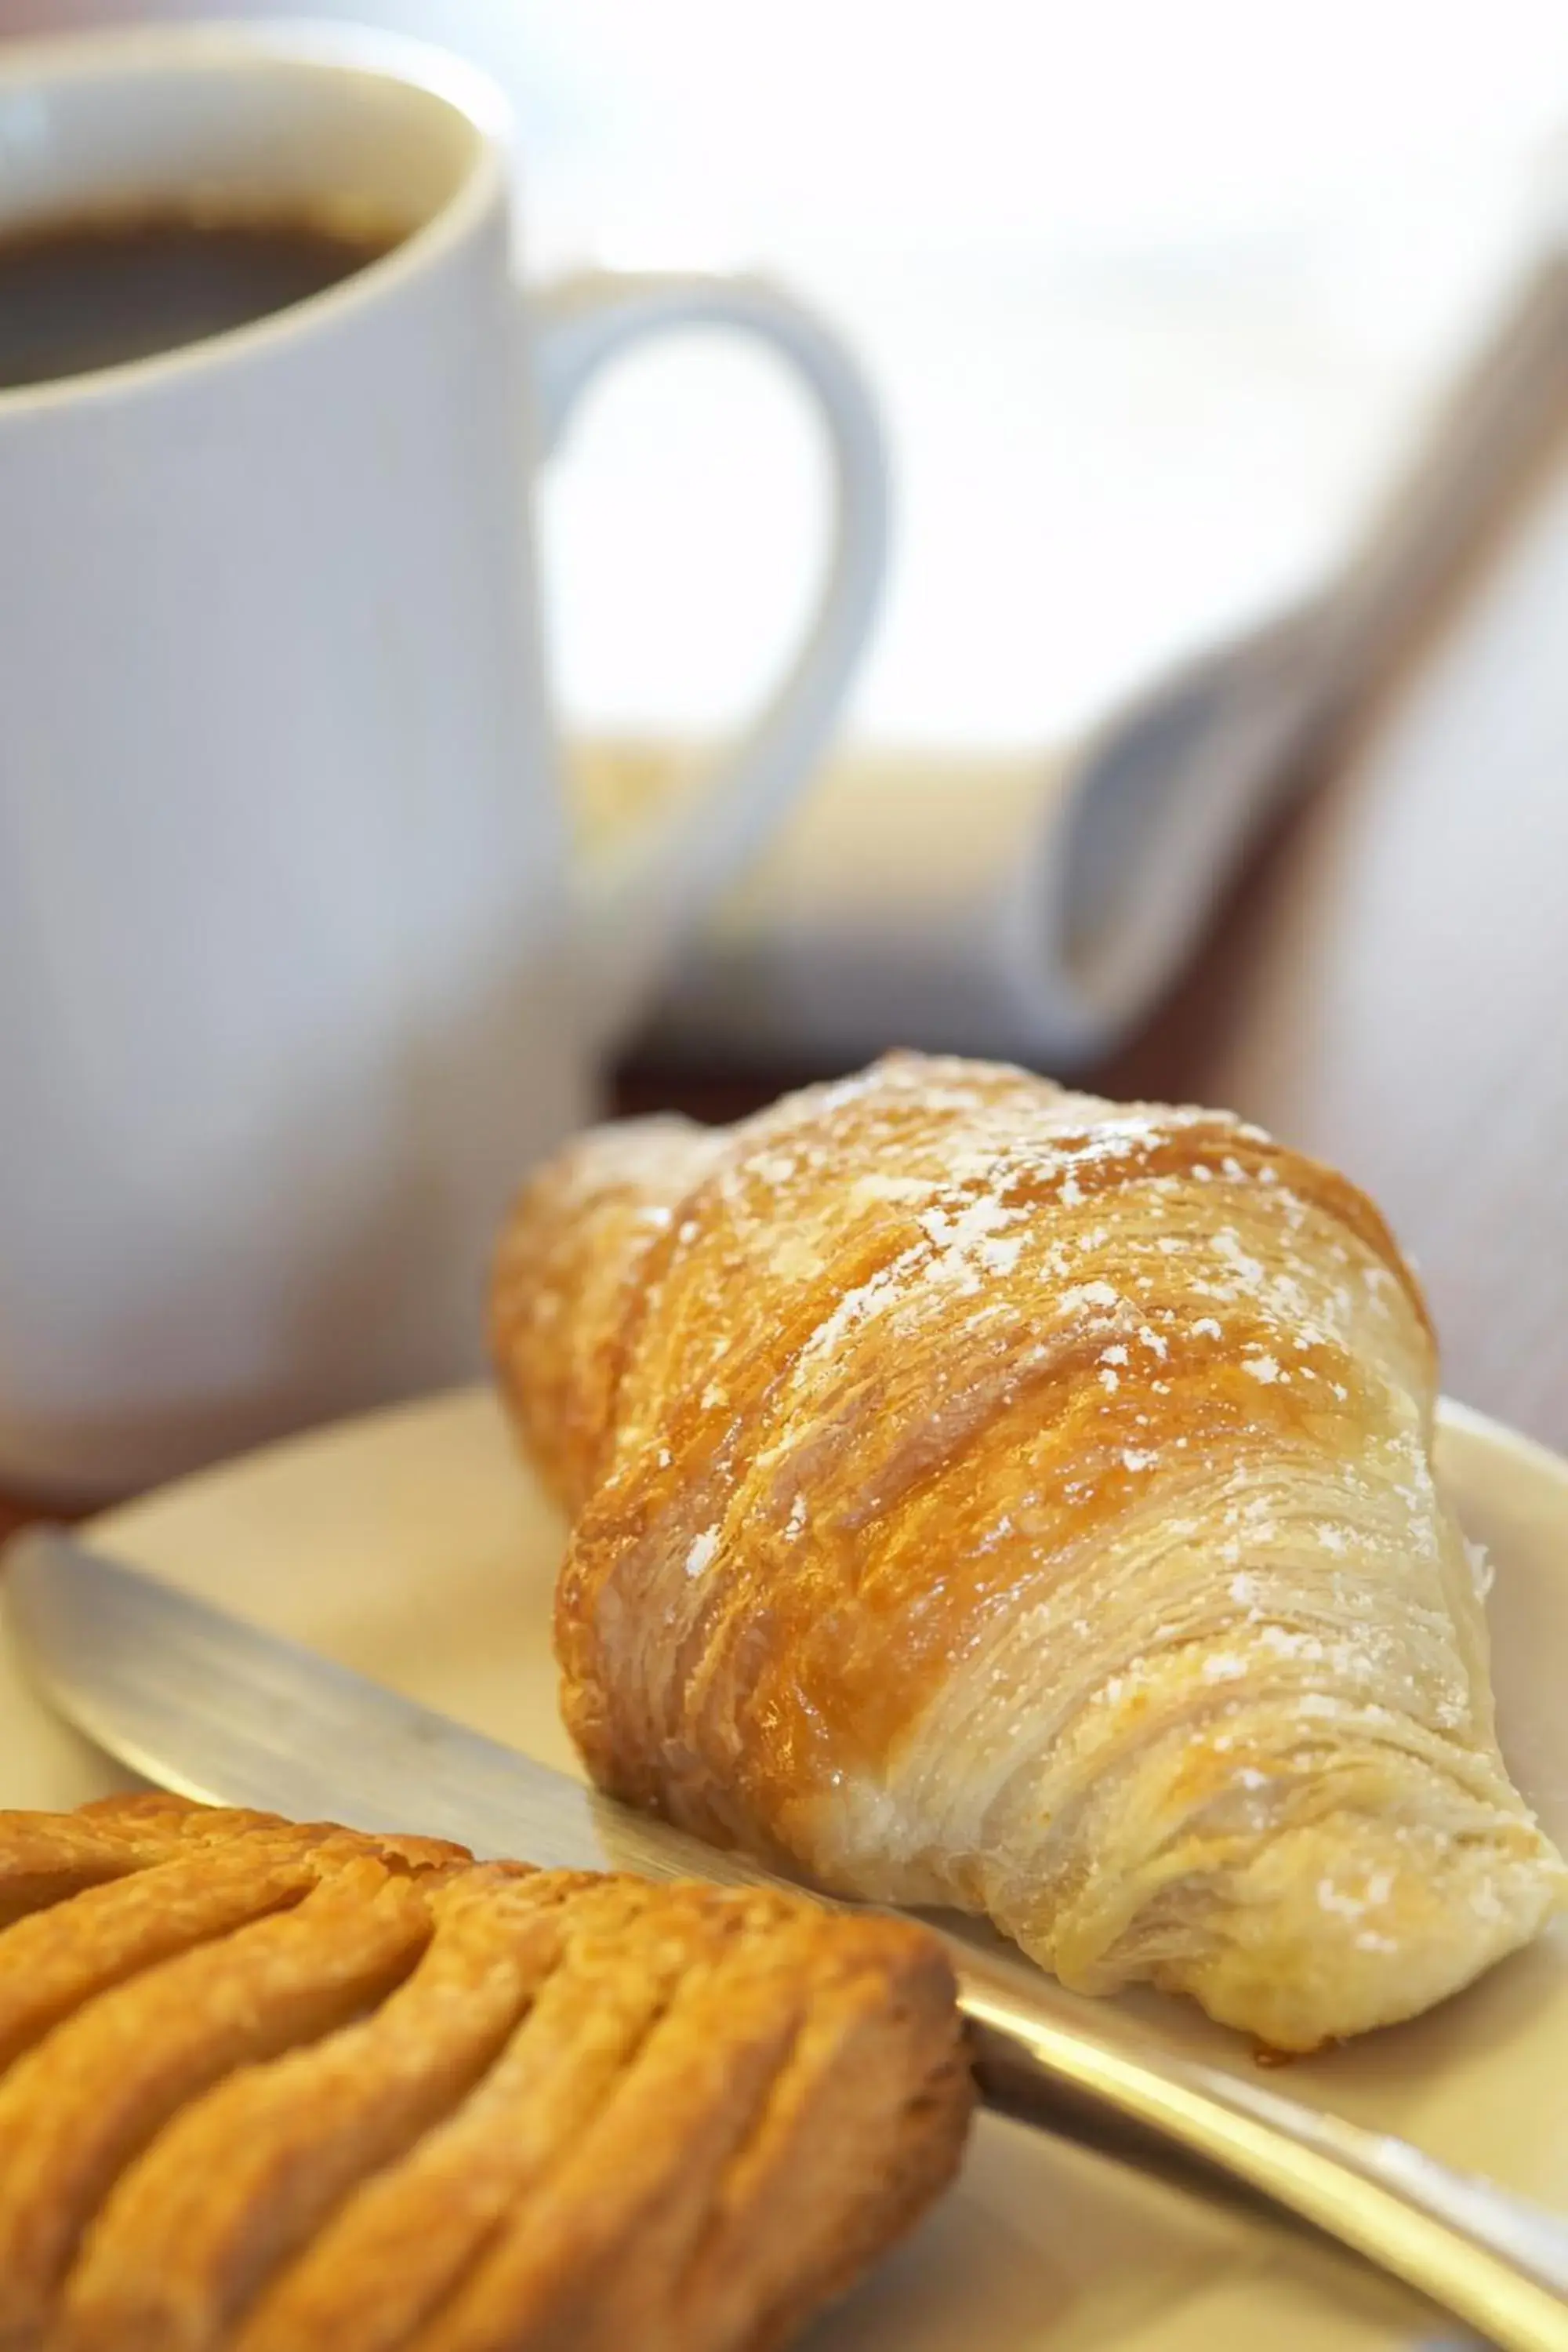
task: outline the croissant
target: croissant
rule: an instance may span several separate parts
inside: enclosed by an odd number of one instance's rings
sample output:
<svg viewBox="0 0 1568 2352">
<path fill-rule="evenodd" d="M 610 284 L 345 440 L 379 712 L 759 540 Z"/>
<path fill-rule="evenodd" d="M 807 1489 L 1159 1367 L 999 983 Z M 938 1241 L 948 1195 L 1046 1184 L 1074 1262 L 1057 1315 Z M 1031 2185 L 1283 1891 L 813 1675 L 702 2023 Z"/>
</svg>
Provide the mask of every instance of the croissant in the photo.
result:
<svg viewBox="0 0 1568 2352">
<path fill-rule="evenodd" d="M 474 1863 L 462 1848 L 132 1798 L 64 1815 L 0 1814 L 0 2346 L 7 2352 L 769 2352 L 909 2226 L 956 2168 L 973 2099 L 949 1967 L 936 1940 L 909 1923 L 832 1915 L 803 1897 Z"/>
<path fill-rule="evenodd" d="M 719 1132 L 666 1120 L 608 1128 L 574 1142 L 524 1191 L 500 1244 L 491 1334 L 502 1384 L 525 1444 L 575 1519 L 555 1607 L 563 1714 L 595 1780 L 621 1798 L 856 1895 L 982 1913 L 1069 1987 L 1094 1993 L 1141 1981 L 1194 1996 L 1214 2018 L 1294 2053 L 1424 2011 L 1531 1937 L 1563 1897 L 1568 1874 L 1510 1781 L 1496 1739 L 1479 1570 L 1431 1473 L 1436 1348 L 1421 1295 L 1376 1209 L 1344 1179 L 1226 1114 L 1098 1100 L 1007 1067 L 901 1055 Z"/>
</svg>

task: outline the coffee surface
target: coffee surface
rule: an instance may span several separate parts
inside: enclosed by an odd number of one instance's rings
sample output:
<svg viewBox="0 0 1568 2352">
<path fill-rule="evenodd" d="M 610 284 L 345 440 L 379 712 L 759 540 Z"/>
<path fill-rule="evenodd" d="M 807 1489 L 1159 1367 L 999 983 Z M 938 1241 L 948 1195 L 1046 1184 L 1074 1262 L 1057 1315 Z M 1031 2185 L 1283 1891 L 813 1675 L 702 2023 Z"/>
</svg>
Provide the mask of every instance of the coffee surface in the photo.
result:
<svg viewBox="0 0 1568 2352">
<path fill-rule="evenodd" d="M 355 231 L 328 220 L 301 215 L 212 216 L 171 207 L 96 214 L 0 231 L 0 389 L 66 378 L 188 345 L 269 315 L 340 282 L 384 253 L 398 240 L 391 231 Z"/>
</svg>

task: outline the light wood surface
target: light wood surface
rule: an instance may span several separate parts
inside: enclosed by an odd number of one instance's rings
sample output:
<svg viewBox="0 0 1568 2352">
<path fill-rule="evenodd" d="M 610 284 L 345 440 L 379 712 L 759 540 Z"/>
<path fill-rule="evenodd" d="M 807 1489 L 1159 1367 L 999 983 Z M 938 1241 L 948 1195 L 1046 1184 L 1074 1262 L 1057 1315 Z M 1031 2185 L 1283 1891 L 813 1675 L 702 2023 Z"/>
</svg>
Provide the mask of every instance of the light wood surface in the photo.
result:
<svg viewBox="0 0 1568 2352">
<path fill-rule="evenodd" d="M 1090 1081 L 1110 1092 L 1226 1103 L 1344 1168 L 1377 1197 L 1423 1273 L 1437 1316 L 1448 1391 L 1568 1452 L 1568 446 L 1397 694 L 1272 841 L 1238 889 L 1216 937 L 1148 1034 Z M 679 1107 L 708 1118 L 733 1118 L 806 1073 L 733 1079 L 631 1063 L 616 1082 L 621 1109 Z M 0 1538 L 28 1515 L 26 1498 L 0 1494 Z"/>
</svg>

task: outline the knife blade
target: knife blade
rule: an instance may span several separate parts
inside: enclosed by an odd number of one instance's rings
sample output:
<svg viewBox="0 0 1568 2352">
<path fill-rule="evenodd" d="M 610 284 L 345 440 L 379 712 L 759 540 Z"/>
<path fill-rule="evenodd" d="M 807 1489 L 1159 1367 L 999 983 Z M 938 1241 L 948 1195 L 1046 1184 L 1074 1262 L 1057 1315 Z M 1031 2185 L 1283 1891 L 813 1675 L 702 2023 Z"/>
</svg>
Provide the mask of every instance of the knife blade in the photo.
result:
<svg viewBox="0 0 1568 2352">
<path fill-rule="evenodd" d="M 51 1528 L 16 1538 L 0 1560 L 9 1627 L 22 1662 L 45 1698 L 97 1745 L 150 1781 L 194 1798 L 377 1829 L 452 1836 L 486 1856 L 515 1855 L 549 1866 L 618 1870 L 741 1885 L 785 1884 L 745 1857 L 711 1848 L 304 1648 L 252 1626 Z M 953 1963 L 983 2097 L 997 2110 L 1349 2252 L 1512 2352 L 1568 2352 L 1568 2221 L 1385 2135 L 1370 2133 L 1165 2046 L 1110 2007 L 1076 1998 L 1028 1966 L 938 1927 Z"/>
</svg>

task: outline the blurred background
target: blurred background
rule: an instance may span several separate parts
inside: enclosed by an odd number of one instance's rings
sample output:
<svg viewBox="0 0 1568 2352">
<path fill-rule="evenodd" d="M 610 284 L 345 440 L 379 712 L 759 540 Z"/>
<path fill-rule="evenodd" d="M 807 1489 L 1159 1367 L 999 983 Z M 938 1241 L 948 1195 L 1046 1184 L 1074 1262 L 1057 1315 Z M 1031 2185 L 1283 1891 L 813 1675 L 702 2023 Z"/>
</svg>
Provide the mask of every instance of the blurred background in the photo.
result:
<svg viewBox="0 0 1568 2352">
<path fill-rule="evenodd" d="M 862 734 L 972 747 L 1052 740 L 1086 724 L 1137 677 L 1308 584 L 1339 557 L 1515 260 L 1568 103 L 1568 12 L 1552 0 L 1258 8 L 1219 0 L 1173 11 L 1150 1 L 915 10 L 876 0 L 754 11 L 702 0 L 379 0 L 306 10 L 257 0 L 0 0 L 0 27 L 15 32 L 157 17 L 336 16 L 394 26 L 467 53 L 502 82 L 516 113 L 524 268 L 540 278 L 583 262 L 761 268 L 786 279 L 848 331 L 879 386 L 897 446 L 900 548 L 894 593 L 855 711 Z M 706 732 L 740 718 L 766 683 L 806 602 L 819 551 L 818 451 L 794 392 L 766 358 L 720 340 L 707 349 L 650 351 L 605 383 L 546 490 L 557 660 L 570 715 L 584 728 Z"/>
<path fill-rule="evenodd" d="M 584 262 L 761 268 L 830 314 L 861 350 L 886 407 L 899 469 L 895 585 L 823 795 L 616 1080 L 620 1101 L 728 1114 L 882 1039 L 813 1001 L 800 965 L 843 972 L 913 869 L 858 853 L 928 805 L 937 863 L 983 780 L 1008 877 L 1031 858 L 1109 722 L 1186 664 L 1341 593 L 1414 474 L 1417 507 L 1439 494 L 1421 469 L 1465 383 L 1542 269 L 1553 283 L 1568 89 L 1568 8 L 1553 0 L 1321 0 L 1309 10 L 1220 0 L 913 8 L 881 0 L 805 0 L 771 11 L 689 0 L 369 0 L 312 11 L 389 25 L 467 53 L 505 85 L 516 114 L 523 268 L 541 278 Z M 1501 417 L 1462 529 L 1424 554 L 1376 669 L 1285 744 L 1187 892 L 1187 915 L 1113 1017 L 1058 1026 L 1047 989 L 1023 1033 L 931 1037 L 942 1012 L 910 993 L 907 1039 L 1016 1053 L 1114 1089 L 1224 1099 L 1345 1166 L 1381 1198 L 1431 1282 L 1454 1391 L 1568 1445 L 1568 477 L 1553 421 L 1568 410 L 1568 303 L 1533 327 L 1532 395 Z M 764 359 L 696 344 L 639 358 L 595 397 L 543 495 L 553 647 L 591 823 L 614 823 L 645 793 L 680 789 L 700 751 L 753 704 L 799 622 L 822 551 L 821 456 L 804 414 Z M 80 0 L 0 0 L 0 34 L 159 16 L 302 12 Z M 1160 759 L 1107 856 L 1147 860 L 1173 769 Z M 773 992 L 752 1035 L 712 1013 L 725 971 Z M 836 942 L 796 919 L 853 863 Z"/>
</svg>

